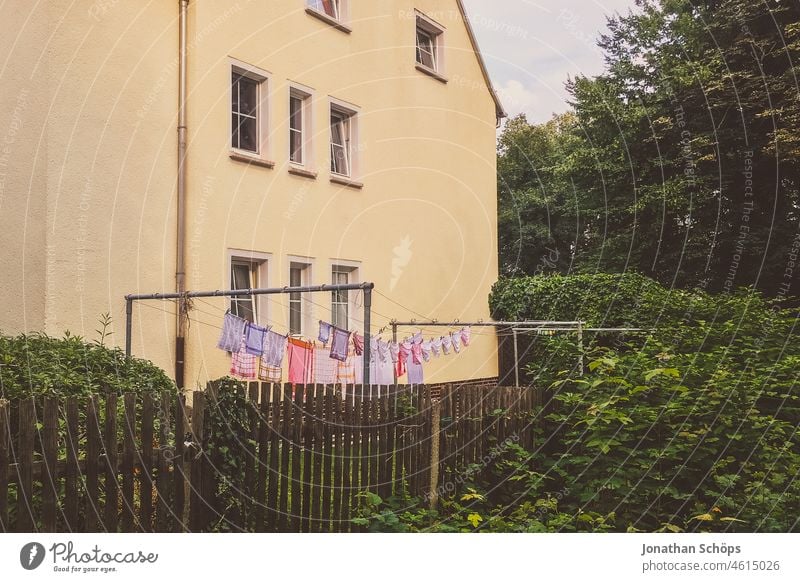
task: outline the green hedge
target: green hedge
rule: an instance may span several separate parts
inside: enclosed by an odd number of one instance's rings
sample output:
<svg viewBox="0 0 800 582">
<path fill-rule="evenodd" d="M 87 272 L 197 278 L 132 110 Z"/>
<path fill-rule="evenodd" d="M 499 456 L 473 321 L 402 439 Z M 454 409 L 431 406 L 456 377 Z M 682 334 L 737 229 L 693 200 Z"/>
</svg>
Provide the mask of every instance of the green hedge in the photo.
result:
<svg viewBox="0 0 800 582">
<path fill-rule="evenodd" d="M 0 336 L 0 397 L 11 399 L 30 395 L 81 396 L 106 392 L 109 388 L 120 393 L 135 392 L 133 393 L 176 391 L 175 385 L 162 370 L 150 362 L 135 358 L 127 358 L 121 349 L 106 347 L 98 343 L 87 343 L 82 339 L 68 334 L 59 340 L 42 334 L 24 334 L 13 337 Z"/>
</svg>

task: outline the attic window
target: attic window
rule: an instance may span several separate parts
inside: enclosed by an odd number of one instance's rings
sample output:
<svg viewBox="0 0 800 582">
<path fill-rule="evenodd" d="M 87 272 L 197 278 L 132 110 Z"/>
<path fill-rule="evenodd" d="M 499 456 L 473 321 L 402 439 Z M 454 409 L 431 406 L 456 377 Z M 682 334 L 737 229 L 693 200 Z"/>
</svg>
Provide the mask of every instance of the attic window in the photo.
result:
<svg viewBox="0 0 800 582">
<path fill-rule="evenodd" d="M 421 13 L 417 13 L 416 24 L 416 58 L 417 68 L 422 71 L 436 73 L 441 76 L 444 70 L 444 28 L 440 25 Z"/>
</svg>

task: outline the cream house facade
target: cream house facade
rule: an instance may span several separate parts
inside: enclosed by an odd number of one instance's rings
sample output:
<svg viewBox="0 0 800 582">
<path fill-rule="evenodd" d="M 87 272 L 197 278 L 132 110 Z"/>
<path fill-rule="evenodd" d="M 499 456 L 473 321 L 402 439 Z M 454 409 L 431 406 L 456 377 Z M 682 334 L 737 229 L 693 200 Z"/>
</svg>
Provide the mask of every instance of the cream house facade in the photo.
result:
<svg viewBox="0 0 800 582">
<path fill-rule="evenodd" d="M 175 291 L 179 240 L 179 165 L 181 5 L 186 9 L 184 289 L 198 290 L 374 281 L 372 332 L 390 338 L 389 320 L 488 320 L 487 295 L 497 276 L 495 131 L 501 111 L 459 0 L 209 0 L 138 2 L 119 0 L 25 2 L 13 0 L 0 5 L 0 55 L 0 244 L 4 276 L 0 282 L 0 330 L 5 333 L 41 331 L 58 336 L 67 331 L 93 339 L 100 315 L 111 314 L 116 345 L 124 342 L 125 294 Z M 230 308 L 280 330 L 315 337 L 319 319 L 361 329 L 361 294 L 283 295 L 231 301 L 222 297 L 191 302 L 185 329 L 185 385 L 190 388 L 227 373 L 230 357 L 215 348 L 223 313 Z M 151 360 L 171 373 L 175 368 L 176 302 L 135 304 L 132 354 Z M 497 341 L 489 329 L 474 329 L 472 346 L 459 355 L 432 361 L 425 369 L 427 382 L 497 375 Z M 442 329 L 423 329 L 426 336 L 441 335 Z"/>
</svg>

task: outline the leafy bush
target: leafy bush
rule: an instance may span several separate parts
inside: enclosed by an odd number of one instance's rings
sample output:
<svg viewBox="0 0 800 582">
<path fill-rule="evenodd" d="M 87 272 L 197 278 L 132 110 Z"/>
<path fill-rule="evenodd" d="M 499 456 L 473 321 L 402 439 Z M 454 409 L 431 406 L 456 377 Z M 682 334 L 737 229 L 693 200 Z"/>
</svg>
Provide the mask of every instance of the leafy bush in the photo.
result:
<svg viewBox="0 0 800 582">
<path fill-rule="evenodd" d="M 135 358 L 127 358 L 121 349 L 105 347 L 101 342 L 89 343 L 78 337 L 67 334 L 60 340 L 41 334 L 24 334 L 13 337 L 0 336 L 0 396 L 10 399 L 33 395 L 70 396 L 84 396 L 104 393 L 110 389 L 120 394 L 130 392 L 136 393 L 170 391 L 176 391 L 175 385 L 162 370 L 148 361 Z"/>
</svg>

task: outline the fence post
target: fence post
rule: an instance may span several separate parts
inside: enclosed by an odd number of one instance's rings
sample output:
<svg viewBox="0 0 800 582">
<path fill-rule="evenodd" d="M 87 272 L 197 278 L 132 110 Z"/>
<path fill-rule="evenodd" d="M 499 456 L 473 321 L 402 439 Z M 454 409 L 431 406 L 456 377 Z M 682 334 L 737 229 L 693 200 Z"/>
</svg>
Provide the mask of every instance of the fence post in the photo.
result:
<svg viewBox="0 0 800 582">
<path fill-rule="evenodd" d="M 205 501 L 203 497 L 203 473 L 202 469 L 204 452 L 202 448 L 204 443 L 205 401 L 205 395 L 201 390 L 193 393 L 192 421 L 191 425 L 192 443 L 189 453 L 190 457 L 190 481 L 191 485 L 190 496 L 190 505 L 189 528 L 190 532 L 199 532 L 203 526 L 203 516 L 205 512 L 203 508 Z"/>
<path fill-rule="evenodd" d="M 431 427 L 431 448 L 430 471 L 429 496 L 431 510 L 436 510 L 438 503 L 438 489 L 440 458 L 440 435 L 441 413 L 441 398 L 432 401 Z"/>
<path fill-rule="evenodd" d="M 0 399 L 0 532 L 5 533 L 10 531 L 10 525 L 8 521 L 8 500 L 7 493 L 8 489 L 9 461 L 9 430 L 8 401 L 4 399 Z"/>
</svg>

